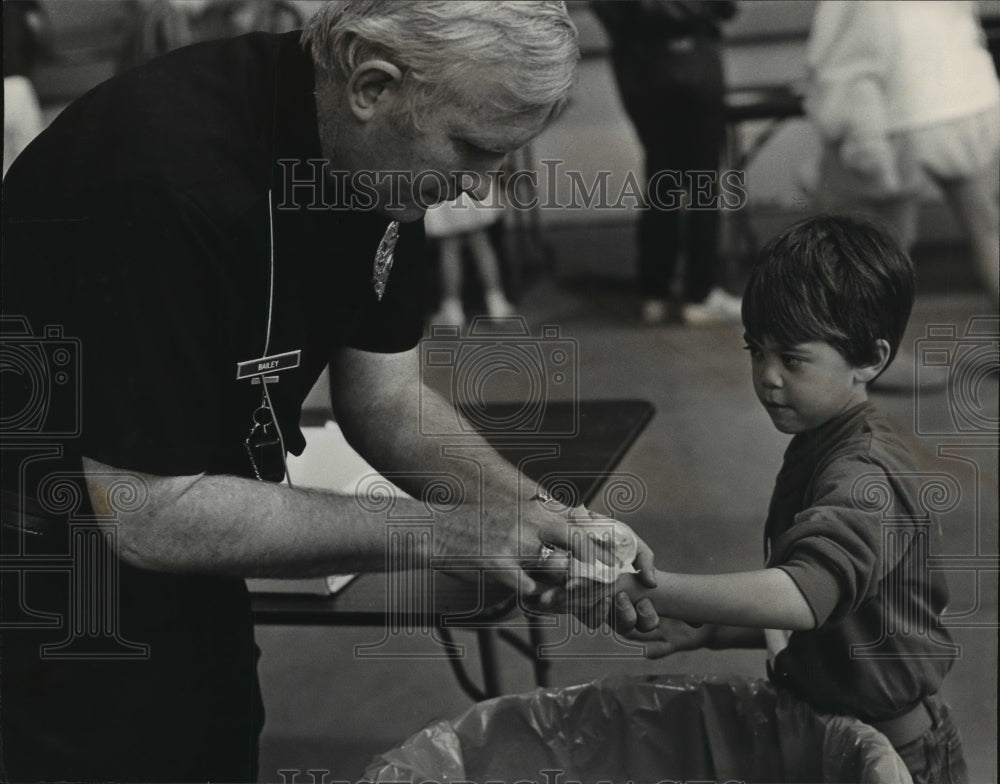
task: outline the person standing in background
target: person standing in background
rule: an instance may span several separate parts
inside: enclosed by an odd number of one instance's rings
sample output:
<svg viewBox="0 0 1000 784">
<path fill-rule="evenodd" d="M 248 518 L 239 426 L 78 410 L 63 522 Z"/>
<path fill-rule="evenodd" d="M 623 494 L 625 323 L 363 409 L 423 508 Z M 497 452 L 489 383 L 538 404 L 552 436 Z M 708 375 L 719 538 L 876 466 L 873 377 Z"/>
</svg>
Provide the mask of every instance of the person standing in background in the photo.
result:
<svg viewBox="0 0 1000 784">
<path fill-rule="evenodd" d="M 977 274 L 995 306 L 1000 282 L 1000 202 L 997 195 L 1000 176 L 1000 84 L 979 23 L 976 2 L 844 2 L 824 0 L 817 7 L 807 49 L 808 78 L 805 111 L 822 137 L 823 149 L 818 178 L 819 207 L 824 210 L 852 207 L 873 214 L 895 230 L 904 248 L 910 251 L 917 237 L 918 198 L 927 179 L 939 188 L 970 242 Z"/>
<path fill-rule="evenodd" d="M 488 196 L 479 202 L 464 193 L 453 202 L 443 202 L 429 208 L 425 216 L 425 229 L 428 238 L 436 241 L 439 252 L 442 294 L 438 311 L 430 318 L 433 325 L 465 326 L 466 315 L 462 299 L 463 276 L 463 251 L 468 249 L 481 287 L 487 315 L 492 318 L 501 318 L 513 315 L 516 309 L 507 298 L 503 288 L 500 261 L 488 233 L 489 228 L 503 218 L 503 208 L 498 189 L 491 183 Z"/>
<path fill-rule="evenodd" d="M 45 126 L 39 101 L 32 80 L 32 75 L 39 60 L 45 53 L 46 17 L 37 0 L 3 3 L 4 54 L 4 139 L 3 172 L 4 176 L 13 162 L 20 153 Z"/>
<path fill-rule="evenodd" d="M 718 199 L 716 178 L 725 131 L 724 82 L 719 43 L 721 22 L 735 14 L 735 2 L 699 2 L 695 0 L 628 0 L 624 2 L 597 0 L 590 5 L 611 38 L 611 59 L 621 99 L 639 137 L 644 153 L 648 203 L 638 222 L 638 288 L 642 301 L 641 319 L 650 324 L 679 318 L 689 325 L 717 321 L 740 321 L 740 302 L 719 285 L 719 209 L 699 206 Z M 680 292 L 674 296 L 671 289 L 681 249 L 686 258 Z M 669 208 L 680 186 L 689 200 L 683 209 Z M 653 177 L 659 172 L 672 172 L 670 176 Z"/>
</svg>

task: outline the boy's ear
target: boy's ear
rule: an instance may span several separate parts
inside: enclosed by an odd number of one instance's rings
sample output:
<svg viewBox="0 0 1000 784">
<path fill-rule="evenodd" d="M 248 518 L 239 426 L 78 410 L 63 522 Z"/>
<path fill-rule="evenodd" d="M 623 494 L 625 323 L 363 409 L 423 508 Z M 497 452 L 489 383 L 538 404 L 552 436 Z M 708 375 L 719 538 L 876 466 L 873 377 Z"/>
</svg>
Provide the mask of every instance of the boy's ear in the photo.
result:
<svg viewBox="0 0 1000 784">
<path fill-rule="evenodd" d="M 891 352 L 891 347 L 887 340 L 883 339 L 877 339 L 874 346 L 877 359 L 875 363 L 855 368 L 855 378 L 862 383 L 867 384 L 874 380 L 885 368 L 888 363 Z"/>
<path fill-rule="evenodd" d="M 346 89 L 348 104 L 352 113 L 360 120 L 365 122 L 373 118 L 377 111 L 393 101 L 397 95 L 403 76 L 401 70 L 395 65 L 385 60 L 374 59 L 364 61 L 355 68 L 348 80 Z"/>
</svg>

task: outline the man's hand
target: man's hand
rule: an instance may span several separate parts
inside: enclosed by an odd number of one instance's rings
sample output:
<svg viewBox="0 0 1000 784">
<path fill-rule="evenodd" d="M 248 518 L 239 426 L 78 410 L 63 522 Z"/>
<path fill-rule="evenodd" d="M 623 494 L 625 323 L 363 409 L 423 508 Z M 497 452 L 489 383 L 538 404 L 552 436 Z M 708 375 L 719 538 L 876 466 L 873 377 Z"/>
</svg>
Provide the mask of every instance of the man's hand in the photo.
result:
<svg viewBox="0 0 1000 784">
<path fill-rule="evenodd" d="M 574 577 L 547 589 L 540 596 L 527 597 L 526 608 L 538 612 L 565 614 L 572 614 L 590 629 L 598 628 L 608 620 L 613 594 L 613 585 L 578 577 Z"/>
<path fill-rule="evenodd" d="M 652 631 L 644 632 L 636 630 L 626 633 L 627 638 L 645 643 L 644 655 L 650 659 L 661 658 L 682 651 L 710 647 L 715 631 L 715 625 L 693 626 L 676 619 L 657 617 L 647 599 L 642 599 L 638 605 L 649 604 L 648 611 L 640 607 L 640 614 L 651 611 L 656 620 L 656 626 Z"/>
<path fill-rule="evenodd" d="M 650 600 L 644 597 L 634 601 L 626 591 L 618 591 L 614 598 L 612 625 L 615 630 L 624 635 L 628 636 L 650 632 L 656 629 L 660 620 Z"/>
<path fill-rule="evenodd" d="M 641 598 L 634 602 L 627 592 L 619 591 L 613 601 L 609 623 L 619 633 L 626 634 L 633 631 L 646 632 L 656 628 L 658 617 L 649 599 Z M 634 564 L 639 572 L 630 576 L 622 575 L 626 579 L 631 578 L 632 582 L 646 589 L 653 589 L 657 586 L 655 569 L 652 550 L 639 539 L 639 549 Z"/>
<path fill-rule="evenodd" d="M 529 532 L 533 527 L 538 540 L 536 568 L 544 570 L 548 576 L 541 581 L 549 585 L 562 583 L 571 578 L 580 578 L 588 582 L 611 583 L 623 572 L 638 571 L 643 584 L 655 584 L 653 576 L 653 552 L 628 525 L 609 517 L 589 510 L 584 506 L 570 507 L 542 492 L 532 498 L 522 517 L 523 544 L 532 541 Z M 562 580 L 558 579 L 559 569 L 566 569 Z M 552 560 L 557 554 L 561 558 Z"/>
<path fill-rule="evenodd" d="M 629 608 L 615 608 L 614 597 L 617 582 L 626 580 L 645 589 L 656 587 L 652 550 L 624 523 L 590 512 L 580 507 L 571 512 L 567 546 L 573 555 L 561 548 L 550 553 L 544 560 L 546 577 L 540 581 L 554 586 L 532 600 L 530 608 L 541 612 L 571 613 L 591 629 L 607 624 L 624 633 L 633 629 L 648 630 L 655 628 L 657 619 L 654 612 L 652 619 L 640 615 L 623 593 Z M 621 571 L 622 566 L 634 569 L 635 573 Z M 564 569 L 563 578 L 559 579 L 560 569 Z"/>
<path fill-rule="evenodd" d="M 656 572 L 650 563 L 650 568 L 642 570 L 635 574 L 622 574 L 616 582 L 612 616 L 608 621 L 618 633 L 627 635 L 632 632 L 650 632 L 657 628 L 659 618 L 651 600 L 647 596 L 649 591 L 656 588 Z"/>
<path fill-rule="evenodd" d="M 475 559 L 477 572 L 487 571 L 491 578 L 518 590 L 522 596 L 537 594 L 541 588 L 526 570 L 538 565 L 544 543 L 571 553 L 580 561 L 614 563 L 614 547 L 599 547 L 587 533 L 616 525 L 632 531 L 611 519 L 590 513 L 583 507 L 571 508 L 539 492 L 530 497 L 534 484 L 492 449 L 484 439 L 469 438 L 457 423 L 455 405 L 422 385 L 419 349 L 391 355 L 343 348 L 330 361 L 330 385 L 335 414 L 346 439 L 376 470 L 393 477 L 392 481 L 414 498 L 424 497 L 436 472 L 454 477 L 470 493 L 467 502 L 435 515 L 433 552 L 421 554 L 421 558 L 437 557 L 439 568 L 447 568 L 448 558 Z M 443 448 L 448 444 L 428 433 L 447 434 L 460 431 L 466 448 L 477 449 L 477 460 L 456 459 Z M 653 553 L 642 543 L 637 545 L 636 567 L 650 571 Z"/>
</svg>

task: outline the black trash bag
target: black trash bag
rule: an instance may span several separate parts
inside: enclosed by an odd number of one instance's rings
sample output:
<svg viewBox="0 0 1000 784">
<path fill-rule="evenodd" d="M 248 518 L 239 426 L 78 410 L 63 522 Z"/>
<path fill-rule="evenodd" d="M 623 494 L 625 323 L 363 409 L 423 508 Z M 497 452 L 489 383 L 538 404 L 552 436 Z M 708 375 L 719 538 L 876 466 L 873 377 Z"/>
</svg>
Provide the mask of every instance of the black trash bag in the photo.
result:
<svg viewBox="0 0 1000 784">
<path fill-rule="evenodd" d="M 913 784 L 909 773 L 885 736 L 855 718 L 818 714 L 785 690 L 777 690 L 767 680 L 725 676 L 658 675 L 611 677 L 569 688 L 547 688 L 477 703 L 455 720 L 436 722 L 372 761 L 366 774 L 366 782 L 533 782 L 539 784 L 575 784 L 708 781 L 723 782 L 831 782 L 867 784 Z"/>
</svg>

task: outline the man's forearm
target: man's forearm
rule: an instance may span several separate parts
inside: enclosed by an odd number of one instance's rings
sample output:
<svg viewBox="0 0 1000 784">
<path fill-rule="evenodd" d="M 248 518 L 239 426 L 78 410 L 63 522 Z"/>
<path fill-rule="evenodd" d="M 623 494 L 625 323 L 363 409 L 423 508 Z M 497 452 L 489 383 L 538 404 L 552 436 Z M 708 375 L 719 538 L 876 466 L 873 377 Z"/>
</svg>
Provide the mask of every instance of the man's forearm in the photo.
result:
<svg viewBox="0 0 1000 784">
<path fill-rule="evenodd" d="M 297 577 L 345 572 L 382 570 L 387 562 L 387 514 L 369 510 L 353 496 L 287 486 L 230 476 L 163 477 L 143 475 L 85 460 L 93 504 L 98 511 L 108 511 L 107 489 L 118 479 L 131 476 L 144 485 L 150 501 L 140 510 L 119 515 L 119 553 L 124 560 L 140 567 L 165 571 L 214 573 L 244 576 Z M 411 495 L 420 496 L 443 474 L 454 476 L 460 489 L 433 513 L 434 536 L 431 543 L 406 542 L 419 550 L 409 554 L 408 562 L 429 564 L 432 555 L 488 556 L 484 568 L 511 570 L 511 558 L 537 553 L 539 544 L 538 520 L 520 527 L 520 507 L 533 492 L 531 483 L 522 483 L 516 470 L 478 436 L 460 439 L 468 459 L 455 459 L 442 453 L 440 439 L 422 437 L 416 416 L 417 396 L 386 394 L 371 400 L 365 409 L 349 412 L 363 418 L 364 427 L 352 427 L 348 417 L 341 427 L 354 435 L 351 443 L 375 466 Z M 394 516 L 429 520 L 429 506 L 422 501 L 404 497 L 394 500 Z M 426 412 L 433 416 L 455 418 L 448 403 L 436 395 Z M 566 519 L 531 502 L 532 514 L 562 526 Z M 510 573 L 504 580 L 523 581 L 523 576 Z"/>
<path fill-rule="evenodd" d="M 138 510 L 117 514 L 119 555 L 133 565 L 161 571 L 215 573 L 243 576 L 300 577 L 348 571 L 375 571 L 385 563 L 386 532 L 384 515 L 377 515 L 359 506 L 354 497 L 307 489 L 293 489 L 286 486 L 229 476 L 157 477 L 112 468 L 84 459 L 93 506 L 99 514 L 115 511 L 107 491 L 115 481 L 136 482 L 149 500 Z M 399 498 L 399 504 L 413 504 L 415 513 L 426 511 L 421 502 Z M 431 554 L 413 553 L 420 562 Z"/>
<path fill-rule="evenodd" d="M 533 483 L 528 481 L 481 436 L 468 426 L 461 427 L 455 406 L 435 391 L 422 386 L 419 392 L 412 388 L 400 387 L 380 396 L 338 405 L 337 418 L 348 441 L 378 471 L 391 476 L 393 482 L 413 496 L 420 497 L 436 475 L 453 475 L 461 484 L 468 500 L 481 503 L 485 512 L 491 504 L 499 504 L 509 508 L 514 502 L 525 500 L 535 492 Z"/>
<path fill-rule="evenodd" d="M 420 388 L 416 351 L 384 356 L 345 348 L 331 364 L 331 393 L 337 420 L 349 443 L 376 469 L 413 496 L 428 496 L 428 503 L 403 497 L 394 501 L 394 516 L 433 520 L 433 539 L 429 544 L 416 537 L 410 563 L 428 563 L 433 556 L 474 556 L 498 579 L 527 591 L 535 590 L 535 584 L 519 567 L 523 559 L 537 559 L 542 541 L 570 549 L 570 516 L 564 506 L 531 502 L 535 487 L 481 437 L 459 427 L 453 406 L 435 393 Z M 149 490 L 149 502 L 140 510 L 120 515 L 120 553 L 125 560 L 147 568 L 174 571 L 198 571 L 246 576 L 304 576 L 345 571 L 379 570 L 386 564 L 386 512 L 371 511 L 352 496 L 284 486 L 227 476 L 161 477 L 135 475 Z M 114 481 L 128 474 L 127 467 L 108 467 L 85 460 L 92 500 L 99 512 Z M 431 486 L 443 477 L 456 479 L 454 494 L 437 504 Z M 574 540 L 579 547 L 584 538 L 579 530 Z"/>
</svg>

